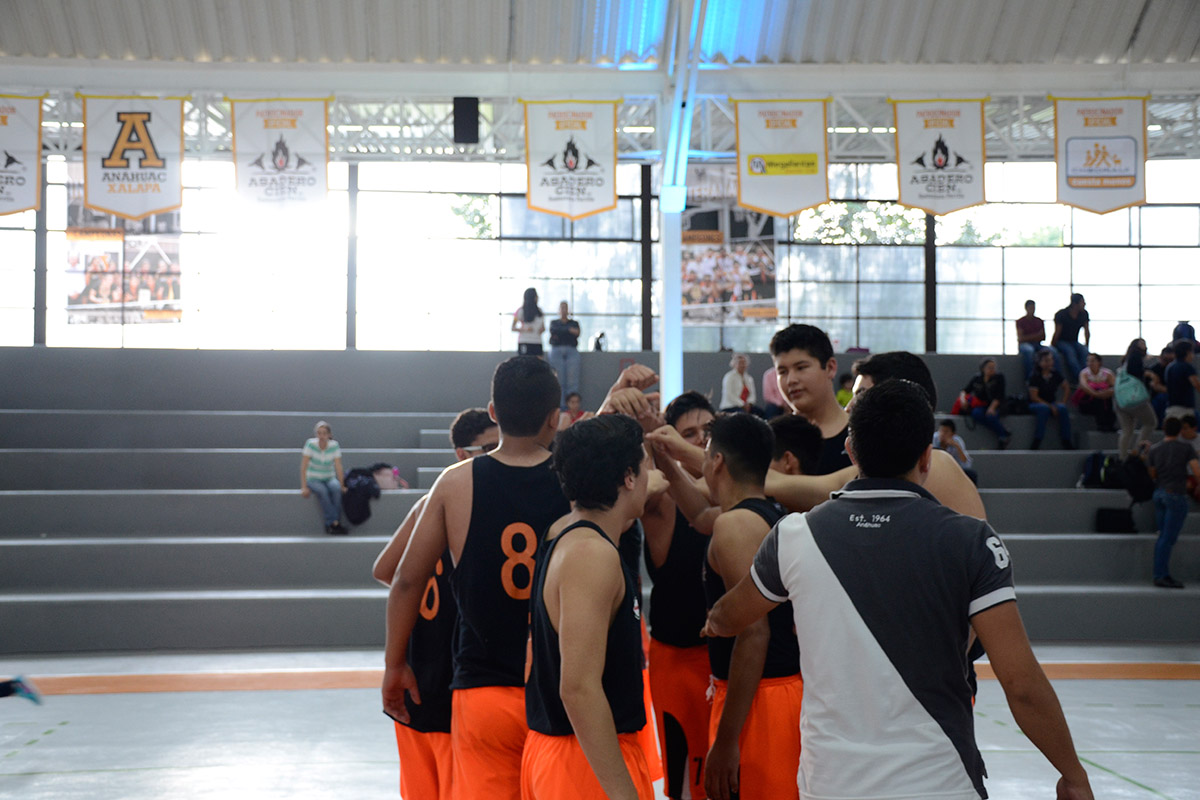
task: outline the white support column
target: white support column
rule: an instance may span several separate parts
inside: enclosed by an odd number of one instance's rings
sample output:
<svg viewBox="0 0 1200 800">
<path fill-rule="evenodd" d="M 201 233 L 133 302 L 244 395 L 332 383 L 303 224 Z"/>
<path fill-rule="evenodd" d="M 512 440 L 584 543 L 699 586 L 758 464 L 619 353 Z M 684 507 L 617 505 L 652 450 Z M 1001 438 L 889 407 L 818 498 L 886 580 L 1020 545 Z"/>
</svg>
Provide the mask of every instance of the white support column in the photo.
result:
<svg viewBox="0 0 1200 800">
<path fill-rule="evenodd" d="M 681 212 L 660 212 L 660 219 L 662 287 L 664 297 L 660 299 L 662 340 L 659 365 L 660 389 L 663 406 L 683 392 L 683 374 L 681 246 Z M 664 192 L 669 188 L 663 187 Z"/>
</svg>

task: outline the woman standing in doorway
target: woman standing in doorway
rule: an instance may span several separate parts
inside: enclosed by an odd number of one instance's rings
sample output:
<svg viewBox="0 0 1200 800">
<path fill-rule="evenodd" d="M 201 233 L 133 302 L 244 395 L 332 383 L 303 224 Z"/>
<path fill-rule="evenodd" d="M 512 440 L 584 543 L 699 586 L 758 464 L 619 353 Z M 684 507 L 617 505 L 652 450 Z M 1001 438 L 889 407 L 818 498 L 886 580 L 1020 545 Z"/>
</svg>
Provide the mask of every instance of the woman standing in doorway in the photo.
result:
<svg viewBox="0 0 1200 800">
<path fill-rule="evenodd" d="M 516 310 L 512 324 L 512 330 L 518 333 L 518 353 L 522 355 L 533 355 L 543 357 L 542 335 L 545 330 L 544 318 L 538 303 L 538 295 L 534 288 L 525 289 L 523 305 Z"/>
</svg>

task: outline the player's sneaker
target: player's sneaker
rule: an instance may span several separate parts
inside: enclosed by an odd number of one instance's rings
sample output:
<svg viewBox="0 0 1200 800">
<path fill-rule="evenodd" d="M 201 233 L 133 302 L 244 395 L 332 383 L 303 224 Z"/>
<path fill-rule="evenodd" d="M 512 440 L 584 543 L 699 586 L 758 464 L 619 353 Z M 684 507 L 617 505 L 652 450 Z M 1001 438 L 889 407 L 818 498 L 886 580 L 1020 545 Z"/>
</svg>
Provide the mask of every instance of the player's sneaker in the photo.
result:
<svg viewBox="0 0 1200 800">
<path fill-rule="evenodd" d="M 16 676 L 12 682 L 15 695 L 26 698 L 36 704 L 41 705 L 43 701 L 40 693 L 32 682 L 21 676 Z"/>
</svg>

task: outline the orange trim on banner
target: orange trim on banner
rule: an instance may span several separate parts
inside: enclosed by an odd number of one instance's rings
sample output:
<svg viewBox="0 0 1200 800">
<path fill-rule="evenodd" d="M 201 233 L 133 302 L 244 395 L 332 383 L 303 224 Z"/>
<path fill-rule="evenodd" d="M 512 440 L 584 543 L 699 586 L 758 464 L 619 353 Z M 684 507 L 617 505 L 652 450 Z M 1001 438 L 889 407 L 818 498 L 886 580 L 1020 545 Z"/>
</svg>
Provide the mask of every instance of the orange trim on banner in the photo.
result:
<svg viewBox="0 0 1200 800">
<path fill-rule="evenodd" d="M 620 101 L 598 100 L 548 100 L 530 101 L 518 99 L 523 104 L 525 145 L 527 176 L 527 208 L 543 213 L 574 221 L 612 210 L 617 207 L 619 200 L 615 184 L 616 160 L 618 156 L 617 107 Z M 611 205 L 576 215 L 535 206 L 531 200 L 532 194 L 531 154 L 529 146 L 529 133 L 528 106 L 536 104 L 574 104 L 577 103 L 600 104 L 610 104 L 612 108 L 613 148 L 613 174 L 612 189 L 613 199 Z"/>
<path fill-rule="evenodd" d="M 1146 164 L 1148 160 L 1148 134 L 1146 130 L 1147 102 L 1150 96 L 1082 97 L 1057 97 L 1049 94 L 1047 98 L 1053 102 L 1056 176 L 1056 203 L 1098 214 L 1104 214 L 1146 204 Z M 1141 184 L 1142 190 L 1140 199 L 1122 205 L 1100 210 L 1062 199 L 1061 194 L 1063 182 L 1059 178 L 1059 171 L 1064 168 L 1065 152 L 1059 150 L 1059 100 L 1070 102 L 1089 102 L 1123 100 L 1140 100 L 1142 108 L 1142 122 L 1141 127 L 1143 142 L 1143 150 L 1140 161 L 1141 165 Z"/>
<path fill-rule="evenodd" d="M 829 162 L 828 157 L 827 104 L 831 99 L 796 100 L 754 99 L 738 100 L 728 98 L 734 103 L 735 115 L 735 144 L 737 176 L 737 205 L 746 209 L 774 216 L 789 217 L 829 202 L 828 175 Z M 821 103 L 822 121 L 821 130 L 824 154 L 822 163 L 825 192 L 825 199 L 785 213 L 779 211 L 766 209 L 744 202 L 742 198 L 742 149 L 740 143 L 740 117 L 738 102 L 776 103 L 780 102 L 801 103 Z"/>
<path fill-rule="evenodd" d="M 44 111 L 41 101 L 48 97 L 48 92 L 39 96 L 0 94 L 0 98 L 28 100 L 38 100 L 38 119 L 36 131 L 37 142 L 35 151 L 37 155 L 36 162 L 36 172 L 34 204 L 23 208 L 6 211 L 0 211 L 0 217 L 40 209 L 42 201 L 41 191 L 43 164 L 43 158 L 42 154 L 43 140 L 42 126 Z"/>
</svg>

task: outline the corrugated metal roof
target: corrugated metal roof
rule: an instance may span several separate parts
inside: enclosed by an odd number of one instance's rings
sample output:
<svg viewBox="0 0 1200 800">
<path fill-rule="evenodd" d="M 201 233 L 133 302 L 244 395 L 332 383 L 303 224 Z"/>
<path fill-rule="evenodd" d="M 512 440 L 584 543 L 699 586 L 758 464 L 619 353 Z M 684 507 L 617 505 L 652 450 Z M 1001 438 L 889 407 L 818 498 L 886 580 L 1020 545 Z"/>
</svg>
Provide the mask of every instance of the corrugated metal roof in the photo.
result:
<svg viewBox="0 0 1200 800">
<path fill-rule="evenodd" d="M 659 63 L 664 57 L 668 13 L 684 0 L 9 0 L 0 34 L 0 57 L 154 61 L 274 63 L 367 63 L 505 65 Z M 1200 3 L 1195 0 L 709 0 L 702 49 L 704 62 L 726 64 L 1167 64 L 1200 62 Z"/>
</svg>

